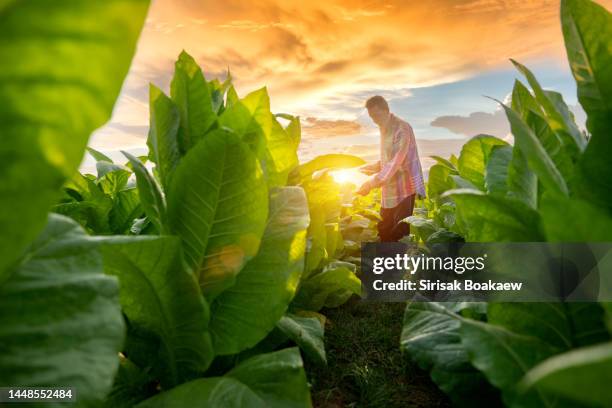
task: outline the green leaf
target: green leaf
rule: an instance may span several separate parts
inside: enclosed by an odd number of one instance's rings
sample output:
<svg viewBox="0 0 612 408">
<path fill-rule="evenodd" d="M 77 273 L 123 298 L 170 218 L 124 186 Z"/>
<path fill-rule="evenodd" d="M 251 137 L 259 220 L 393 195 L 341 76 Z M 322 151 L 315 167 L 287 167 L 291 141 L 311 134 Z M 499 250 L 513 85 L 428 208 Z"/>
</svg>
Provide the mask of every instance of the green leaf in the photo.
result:
<svg viewBox="0 0 612 408">
<path fill-rule="evenodd" d="M 87 147 L 87 150 L 90 155 L 97 161 L 105 161 L 113 164 L 113 160 L 99 151 L 94 149 L 90 147 Z"/>
<path fill-rule="evenodd" d="M 510 164 L 508 170 L 508 196 L 521 201 L 531 208 L 537 208 L 538 190 L 538 178 L 528 166 L 525 156 L 519 148 L 514 147 Z"/>
<path fill-rule="evenodd" d="M 331 170 L 357 167 L 365 164 L 364 160 L 356 156 L 344 154 L 327 154 L 318 156 L 306 163 L 299 166 L 299 172 L 302 179 L 310 178 L 314 172 L 326 169 Z"/>
<path fill-rule="evenodd" d="M 218 118 L 213 110 L 211 95 L 201 69 L 193 58 L 183 50 L 175 64 L 175 70 L 171 85 L 171 96 L 180 114 L 180 124 L 178 136 L 179 145 L 183 155 L 198 142 L 215 123 Z"/>
<path fill-rule="evenodd" d="M 234 354 L 254 346 L 268 334 L 285 312 L 294 295 L 303 270 L 306 233 L 309 221 L 308 208 L 305 195 L 300 187 L 285 187 L 271 191 L 269 216 L 259 251 L 256 256 L 247 263 L 236 279 L 236 284 L 218 296 L 211 305 L 212 317 L 210 328 L 216 354 Z"/>
<path fill-rule="evenodd" d="M 247 407 L 280 408 L 311 407 L 309 391 L 298 348 L 291 348 L 275 352 L 258 355 L 246 360 L 230 371 L 223 377 L 212 377 L 195 380 L 181 385 L 143 402 L 136 408 L 178 408 L 187 406 L 194 407 L 217 407 L 238 408 Z"/>
<path fill-rule="evenodd" d="M 324 307 L 332 308 L 340 306 L 344 303 L 353 295 L 361 295 L 361 281 L 356 277 L 355 273 L 345 266 L 326 269 L 319 273 L 307 278 L 301 285 L 292 306 L 296 309 L 303 309 L 313 311 L 318 311 Z"/>
<path fill-rule="evenodd" d="M 462 229 L 466 234 L 466 242 L 536 242 L 544 240 L 540 229 L 540 222 L 539 215 L 536 211 L 517 200 L 508 198 L 486 195 L 478 190 L 459 189 L 446 192 L 456 203 L 457 223 L 461 225 Z"/>
<path fill-rule="evenodd" d="M 118 300 L 118 286 L 116 278 L 103 275 L 101 257 L 95 240 L 89 238 L 73 220 L 57 215 L 50 215 L 48 225 L 27 250 L 19 265 L 12 269 L 10 277 L 0 288 L 0 342 L 2 349 L 0 356 L 0 383 L 8 385 L 17 384 L 22 387 L 47 387 L 51 385 L 73 386 L 78 396 L 79 406 L 92 406 L 101 401 L 109 390 L 119 363 L 118 355 L 124 338 L 124 325 Z"/>
<path fill-rule="evenodd" d="M 490 154 L 489 160 L 486 165 L 485 178 L 485 186 L 488 193 L 498 193 L 504 195 L 508 192 L 508 176 L 509 166 L 512 158 L 513 150 L 512 146 L 505 145 L 507 146 L 494 146 Z"/>
<path fill-rule="evenodd" d="M 587 125 L 591 138 L 579 163 L 581 181 L 578 184 L 580 195 L 594 204 L 605 208 L 612 214 L 612 168 L 609 160 L 612 155 L 612 77 L 612 56 L 610 52 L 610 39 L 612 35 L 612 15 L 603 7 L 593 2 L 585 0 L 563 0 L 561 4 L 561 14 L 562 26 L 569 63 L 578 88 L 578 99 L 588 116 Z"/>
<path fill-rule="evenodd" d="M 454 174 L 459 174 L 458 170 L 454 164 L 449 160 L 443 158 L 439 156 L 433 155 L 432 154 L 431 158 L 435 160 L 438 164 L 446 167 Z"/>
<path fill-rule="evenodd" d="M 0 282 L 6 278 L 7 267 L 16 261 L 26 247 L 45 226 L 48 211 L 57 200 L 64 181 L 74 173 L 80 164 L 90 133 L 108 120 L 133 56 L 135 45 L 147 11 L 148 1 L 141 0 L 94 2 L 81 0 L 70 2 L 11 2 L 0 7 L 0 60 L 5 62 L 0 73 L 0 134 L 0 173 L 3 179 L 0 185 L 0 195 L 11 199 L 3 199 L 0 209 Z"/>
<path fill-rule="evenodd" d="M 140 367 L 152 366 L 153 372 L 161 381 L 162 387 L 171 387 L 196 377 L 207 369 L 214 355 L 211 339 L 207 329 L 209 318 L 208 307 L 199 290 L 195 277 L 184 270 L 180 253 L 180 242 L 178 238 L 169 236 L 156 237 L 150 236 L 116 237 L 105 240 L 102 249 L 106 273 L 118 277 L 121 285 L 120 299 L 123 312 L 129 321 L 131 330 L 139 333 L 153 345 L 156 352 L 145 359 L 138 354 L 131 355 L 129 347 L 125 354 Z"/>
<path fill-rule="evenodd" d="M 418 237 L 424 242 L 434 233 L 439 229 L 433 220 L 420 217 L 421 216 L 410 216 L 401 221 L 408 223 L 412 228 Z"/>
<path fill-rule="evenodd" d="M 460 330 L 461 322 L 451 314 L 460 312 L 464 308 L 469 308 L 471 304 L 460 304 L 425 302 L 416 302 L 408 305 L 405 312 L 403 326 L 400 339 L 401 348 L 420 368 L 431 372 L 432 380 L 457 403 L 473 398 L 474 393 L 478 393 L 482 397 L 492 397 L 492 393 L 483 375 L 471 365 L 467 352 L 461 342 Z"/>
<path fill-rule="evenodd" d="M 544 186 L 552 192 L 566 196 L 569 194 L 566 182 L 550 157 L 534 133 L 523 121 L 516 112 L 500 102 L 510 123 L 512 132 L 515 138 L 515 146 L 519 148 L 524 155 L 530 167 L 538 177 Z"/>
<path fill-rule="evenodd" d="M 162 185 L 165 190 L 169 188 L 172 175 L 180 160 L 181 156 L 179 137 L 180 114 L 178 108 L 168 96 L 151 83 L 149 93 L 150 127 L 147 140 L 147 144 L 149 148 L 149 157 L 156 165 L 156 169 L 159 175 Z"/>
<path fill-rule="evenodd" d="M 98 176 L 98 180 L 97 182 L 104 192 L 112 197 L 114 197 L 122 190 L 126 188 L 129 178 L 132 174 L 127 167 L 122 166 L 103 161 L 98 161 L 96 165 Z"/>
<path fill-rule="evenodd" d="M 140 201 L 139 194 L 137 188 L 129 188 L 118 193 L 113 204 L 113 206 L 109 214 L 109 222 L 111 231 L 116 234 L 128 234 L 133 223 L 136 218 L 140 218 L 143 214 L 143 210 Z"/>
<path fill-rule="evenodd" d="M 440 164 L 436 164 L 431 167 L 429 171 L 429 175 L 427 185 L 427 193 L 430 198 L 437 199 L 440 195 L 446 191 L 454 188 L 455 184 L 453 180 L 449 177 L 451 174 L 451 170 L 446 166 Z"/>
<path fill-rule="evenodd" d="M 148 218 L 160 233 L 164 234 L 168 229 L 167 213 L 165 200 L 155 179 L 150 174 L 142 162 L 137 158 L 126 152 L 122 151 L 131 164 L 136 177 L 137 185 L 141 204 Z"/>
<path fill-rule="evenodd" d="M 106 398 L 102 407 L 109 408 L 131 408 L 136 404 L 154 395 L 156 391 L 156 386 L 155 379 L 151 377 L 150 373 L 143 371 L 132 362 L 124 357 L 120 357 L 120 365 L 111 390 Z"/>
<path fill-rule="evenodd" d="M 233 284 L 235 277 L 247 261 L 257 254 L 268 215 L 268 192 L 262 172 L 255 156 L 238 136 L 223 130 L 215 130 L 210 133 L 185 155 L 177 168 L 167 196 L 169 224 L 172 231 L 181 237 L 186 260 L 198 278 L 203 292 L 209 300 Z"/>
<path fill-rule="evenodd" d="M 586 144 L 586 140 L 571 117 L 569 117 L 561 110 L 557 104 L 558 100 L 554 100 L 550 98 L 550 94 L 544 91 L 533 74 L 528 68 L 512 59 L 511 61 L 517 69 L 525 76 L 535 95 L 535 98 L 542 108 L 546 115 L 549 124 L 554 131 L 560 134 L 563 139 L 568 142 L 573 141 L 577 149 L 583 150 Z"/>
<path fill-rule="evenodd" d="M 518 113 L 524 121 L 526 120 L 528 113 L 533 112 L 541 115 L 545 114 L 533 95 L 525 85 L 518 80 L 515 80 L 512 93 L 511 105 L 512 109 Z"/>
<path fill-rule="evenodd" d="M 540 213 L 542 217 L 542 222 L 546 235 L 548 241 L 559 242 L 608 242 L 612 241 L 612 216 L 604 210 L 591 204 L 587 201 L 576 198 L 566 199 L 545 195 L 542 200 L 540 207 Z"/>
<path fill-rule="evenodd" d="M 531 367 L 551 356 L 560 350 L 539 339 L 528 335 L 518 334 L 499 326 L 462 318 L 460 332 L 462 344 L 466 349 L 472 364 L 485 375 L 490 383 L 501 390 L 504 401 L 509 406 L 551 406 L 552 402 L 550 396 L 545 395 L 538 391 L 525 395 L 518 396 L 516 385 Z"/>
<path fill-rule="evenodd" d="M 303 317 L 295 315 L 285 315 L 280 319 L 276 325 L 288 338 L 295 342 L 310 360 L 317 364 L 326 365 L 327 363 L 324 340 L 324 326 L 318 318 L 314 317 Z"/>
<path fill-rule="evenodd" d="M 485 169 L 491 153 L 494 146 L 504 146 L 508 144 L 502 140 L 492 136 L 484 135 L 479 135 L 472 138 L 466 143 L 463 146 L 459 157 L 458 168 L 460 176 L 472 183 L 479 189 L 484 190 L 485 186 Z"/>
<path fill-rule="evenodd" d="M 521 388 L 525 390 L 536 388 L 565 398 L 572 401 L 577 405 L 608 406 L 612 398 L 612 390 L 609 386 L 612 382 L 612 342 L 609 342 L 589 347 L 576 349 L 550 358 L 542 362 L 527 373 L 521 384 Z"/>
<path fill-rule="evenodd" d="M 297 152 L 291 137 L 286 132 L 270 111 L 270 102 L 266 88 L 262 88 L 249 94 L 238 102 L 225 110 L 219 119 L 219 124 L 233 130 L 247 142 L 260 159 L 270 187 L 285 185 L 290 171 L 298 164 Z"/>
</svg>

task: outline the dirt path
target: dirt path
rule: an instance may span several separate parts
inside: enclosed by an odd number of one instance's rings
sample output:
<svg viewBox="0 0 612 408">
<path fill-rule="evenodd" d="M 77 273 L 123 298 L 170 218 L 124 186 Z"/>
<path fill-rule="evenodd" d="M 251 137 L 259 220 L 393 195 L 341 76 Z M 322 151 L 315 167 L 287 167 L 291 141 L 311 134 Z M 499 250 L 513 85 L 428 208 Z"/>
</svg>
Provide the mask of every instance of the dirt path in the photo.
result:
<svg viewBox="0 0 612 408">
<path fill-rule="evenodd" d="M 328 362 L 328 367 L 317 367 L 307 364 L 307 373 L 312 386 L 313 405 L 318 408 L 353 407 L 381 408 L 408 407 L 448 407 L 450 404 L 444 394 L 433 384 L 428 375 L 406 360 L 399 351 L 399 340 L 405 303 L 367 303 L 354 300 L 337 309 L 322 310 L 328 319 L 326 326 L 325 339 Z"/>
</svg>

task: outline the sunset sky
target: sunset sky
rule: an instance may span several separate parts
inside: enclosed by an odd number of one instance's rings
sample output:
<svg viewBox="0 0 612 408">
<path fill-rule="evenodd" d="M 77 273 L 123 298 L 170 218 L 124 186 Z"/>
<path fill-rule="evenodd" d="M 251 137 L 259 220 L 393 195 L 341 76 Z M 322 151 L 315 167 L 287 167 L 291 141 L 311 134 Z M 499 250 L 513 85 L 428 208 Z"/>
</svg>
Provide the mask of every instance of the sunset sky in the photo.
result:
<svg viewBox="0 0 612 408">
<path fill-rule="evenodd" d="M 509 94 L 516 74 L 507 58 L 515 58 L 531 67 L 544 87 L 562 92 L 570 105 L 576 105 L 575 88 L 567 66 L 560 27 L 559 1 L 500 0 L 362 1 L 352 0 L 252 1 L 154 0 L 151 6 L 134 61 L 110 123 L 94 134 L 90 145 L 116 156 L 118 149 L 144 150 L 148 124 L 148 82 L 168 90 L 175 60 L 182 48 L 193 55 L 203 68 L 207 79 L 224 76 L 229 66 L 240 96 L 265 85 L 270 91 L 273 111 L 301 115 L 303 122 L 304 141 L 300 154 L 305 158 L 333 151 L 348 151 L 372 158 L 378 140 L 363 108 L 364 101 L 371 95 L 380 94 L 387 97 L 394 112 L 412 124 L 421 148 L 421 155 L 446 154 L 457 149 L 464 138 L 483 132 L 505 137 L 508 131 L 505 120 L 493 102 L 482 95 L 503 99 Z M 612 0 L 599 1 L 610 9 Z"/>
</svg>

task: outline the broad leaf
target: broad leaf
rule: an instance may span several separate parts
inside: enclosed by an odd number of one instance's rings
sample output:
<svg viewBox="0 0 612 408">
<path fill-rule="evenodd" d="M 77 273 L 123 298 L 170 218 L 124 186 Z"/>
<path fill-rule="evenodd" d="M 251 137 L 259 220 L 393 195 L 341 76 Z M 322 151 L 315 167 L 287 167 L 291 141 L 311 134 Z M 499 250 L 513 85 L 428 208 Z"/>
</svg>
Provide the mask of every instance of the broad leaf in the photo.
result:
<svg viewBox="0 0 612 408">
<path fill-rule="evenodd" d="M 167 231 L 168 227 L 166 204 L 164 198 L 156 181 L 139 159 L 126 152 L 122 152 L 128 159 L 136 176 L 137 185 L 141 203 L 144 210 L 148 218 L 153 224 L 159 232 L 163 234 Z"/>
<path fill-rule="evenodd" d="M 308 178 L 315 172 L 325 169 L 330 170 L 357 167 L 365 164 L 364 160 L 356 156 L 344 154 L 327 154 L 318 156 L 308 162 L 299 166 L 299 173 L 302 179 Z"/>
<path fill-rule="evenodd" d="M 305 317 L 294 315 L 285 315 L 277 323 L 277 328 L 290 339 L 295 342 L 310 360 L 317 364 L 327 365 L 324 340 L 324 326 L 317 317 Z"/>
<path fill-rule="evenodd" d="M 301 309 L 317 311 L 324 307 L 337 307 L 343 304 L 353 295 L 361 295 L 361 282 L 353 272 L 349 268 L 342 266 L 326 269 L 319 273 L 314 275 L 303 281 L 292 305 L 296 309 Z"/>
<path fill-rule="evenodd" d="M 510 146 L 495 146 L 492 150 L 486 167 L 485 176 L 485 185 L 487 192 L 492 193 L 506 194 L 508 190 L 508 173 L 510 164 L 512 157 L 513 148 Z"/>
<path fill-rule="evenodd" d="M 470 304 L 457 304 L 426 302 L 416 302 L 408 305 L 405 312 L 400 341 L 401 349 L 406 354 L 423 369 L 429 371 L 434 382 L 457 403 L 468 398 L 472 401 L 491 398 L 492 394 L 483 375 L 471 365 L 467 352 L 461 342 L 460 331 L 460 321 L 451 315 L 466 307 L 471 308 Z"/>
<path fill-rule="evenodd" d="M 270 102 L 266 88 L 262 88 L 249 94 L 237 103 L 226 109 L 220 117 L 219 121 L 221 125 L 233 130 L 239 135 L 250 145 L 262 162 L 262 166 L 270 187 L 285 185 L 290 171 L 298 164 L 297 152 L 292 139 L 270 111 Z"/>
<path fill-rule="evenodd" d="M 211 95 L 201 69 L 192 57 L 183 50 L 175 64 L 175 70 L 171 85 L 171 96 L 180 113 L 180 124 L 178 136 L 179 145 L 183 155 L 198 142 L 215 123 L 217 118 L 216 114 L 213 110 Z"/>
<path fill-rule="evenodd" d="M 612 184 L 612 167 L 609 162 L 612 155 L 612 76 L 612 54 L 610 50 L 610 38 L 612 38 L 612 15 L 604 7 L 587 0 L 563 0 L 561 4 L 561 12 L 562 26 L 569 63 L 578 88 L 578 99 L 588 116 L 587 125 L 591 138 L 579 163 L 581 180 L 578 186 L 581 195 L 587 200 L 606 209 L 612 214 L 612 202 L 611 198 Z"/>
<path fill-rule="evenodd" d="M 458 189 L 449 191 L 447 195 L 453 198 L 457 205 L 457 222 L 465 233 L 466 241 L 471 242 L 526 241 L 526 242 L 543 240 L 540 224 L 539 213 L 517 200 L 508 198 L 487 195 L 476 190 Z"/>
<path fill-rule="evenodd" d="M 460 176 L 472 183 L 479 189 L 484 190 L 485 186 L 485 172 L 486 166 L 494 146 L 504 146 L 508 144 L 502 140 L 492 136 L 483 135 L 479 135 L 472 138 L 466 143 L 463 146 L 459 157 L 458 168 Z"/>
<path fill-rule="evenodd" d="M 184 156 L 177 168 L 167 195 L 169 224 L 171 231 L 181 237 L 186 260 L 198 278 L 204 294 L 210 299 L 233 284 L 236 275 L 248 260 L 257 254 L 268 215 L 268 189 L 257 159 L 244 142 L 236 135 L 223 130 L 216 130 L 211 132 Z"/>
<path fill-rule="evenodd" d="M 119 363 L 118 355 L 124 338 L 124 325 L 119 304 L 117 279 L 103 275 L 102 259 L 96 243 L 72 220 L 58 215 L 50 215 L 48 225 L 26 251 L 21 263 L 10 271 L 10 277 L 0 288 L 0 342 L 2 349 L 0 356 L 0 384 L 27 387 L 47 387 L 51 385 L 71 386 L 76 389 L 79 406 L 93 406 L 101 401 L 109 390 Z"/>
<path fill-rule="evenodd" d="M 216 354 L 234 354 L 251 347 L 264 338 L 274 327 L 277 321 L 282 317 L 293 297 L 303 270 L 306 233 L 309 221 L 308 207 L 303 190 L 298 187 L 286 187 L 272 190 L 270 197 L 270 209 L 266 229 L 257 255 L 247 263 L 236 279 L 236 283 L 216 298 L 211 306 L 212 314 L 210 328 Z"/>
<path fill-rule="evenodd" d="M 181 385 L 158 395 L 136 406 L 140 408 L 178 408 L 187 406 L 194 407 L 221 407 L 234 408 L 251 407 L 274 408 L 311 407 L 309 391 L 301 359 L 297 347 L 255 356 L 243 362 L 222 377 L 214 377 L 198 379 Z"/>
<path fill-rule="evenodd" d="M 81 161 L 90 133 L 108 120 L 133 56 L 135 45 L 147 11 L 148 1 L 139 0 L 95 2 L 80 0 L 71 2 L 14 2 L 0 9 L 0 61 L 4 61 L 0 75 L 0 133 L 0 172 L 3 178 L 0 188 L 0 195 L 4 197 L 0 211 L 0 283 L 6 278 L 7 266 L 11 265 L 45 225 L 48 211 L 58 198 L 61 185 L 76 171 Z"/>
<path fill-rule="evenodd" d="M 159 89 L 151 83 L 149 91 L 149 96 L 150 126 L 147 140 L 147 144 L 149 148 L 149 159 L 156 164 L 156 170 L 158 174 L 162 185 L 165 190 L 169 188 L 171 179 L 181 157 L 178 134 L 180 121 L 180 115 L 177 107 L 170 98 Z"/>
<path fill-rule="evenodd" d="M 101 152 L 90 147 L 87 147 L 87 152 L 97 161 L 105 161 L 113 164 L 113 160 Z"/>
<path fill-rule="evenodd" d="M 501 104 L 511 125 L 511 129 L 515 139 L 515 146 L 519 148 L 525 157 L 530 167 L 534 172 L 545 187 L 555 193 L 567 196 L 568 190 L 566 182 L 550 157 L 532 130 L 523 121 L 516 112 L 505 105 Z"/>
<path fill-rule="evenodd" d="M 580 406 L 586 405 L 593 406 L 607 406 L 612 400 L 612 390 L 609 386 L 612 382 L 612 343 L 609 342 L 589 347 L 576 349 L 547 359 L 529 371 L 521 383 L 522 389 L 537 388 L 565 398 Z"/>
<path fill-rule="evenodd" d="M 448 190 L 453 189 L 455 185 L 454 181 L 449 177 L 452 171 L 446 166 L 440 164 L 436 164 L 431 167 L 429 171 L 429 175 L 427 185 L 427 193 L 430 198 L 437 198 L 443 193 Z"/>
<path fill-rule="evenodd" d="M 180 242 L 178 238 L 169 236 L 161 237 L 115 237 L 105 241 L 102 250 L 107 273 L 118 277 L 121 285 L 120 299 L 123 312 L 129 321 L 130 329 L 148 340 L 156 350 L 156 354 L 141 356 L 143 353 L 131 355 L 129 347 L 125 352 L 128 358 L 141 367 L 152 367 L 152 371 L 161 381 L 162 387 L 171 387 L 193 378 L 204 372 L 212 360 L 213 354 L 211 339 L 207 329 L 209 317 L 207 304 L 200 293 L 196 279 L 189 273 L 184 270 L 180 254 Z"/>
<path fill-rule="evenodd" d="M 542 200 L 540 211 L 542 222 L 546 235 L 548 241 L 559 242 L 608 242 L 612 241 L 612 217 L 604 210 L 595 206 L 588 202 L 577 198 L 567 199 L 562 199 L 545 195 Z"/>
</svg>

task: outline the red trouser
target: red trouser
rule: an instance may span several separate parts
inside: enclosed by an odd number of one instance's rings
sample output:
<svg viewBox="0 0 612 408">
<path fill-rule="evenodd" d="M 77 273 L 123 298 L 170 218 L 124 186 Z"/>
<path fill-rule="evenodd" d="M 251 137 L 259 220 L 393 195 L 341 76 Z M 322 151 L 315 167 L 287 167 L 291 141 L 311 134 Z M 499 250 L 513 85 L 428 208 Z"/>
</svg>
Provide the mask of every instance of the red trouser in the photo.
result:
<svg viewBox="0 0 612 408">
<path fill-rule="evenodd" d="M 396 207 L 390 208 L 381 208 L 381 215 L 382 219 L 378 224 L 378 233 L 381 242 L 395 242 L 410 233 L 410 228 L 409 224 L 400 221 L 413 214 L 415 199 L 415 195 L 413 194 L 400 202 Z"/>
</svg>

